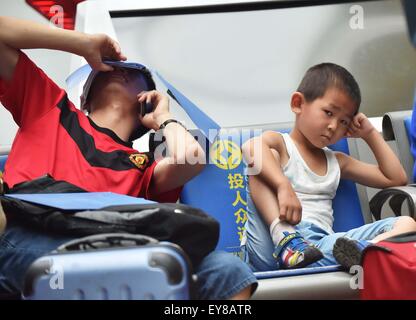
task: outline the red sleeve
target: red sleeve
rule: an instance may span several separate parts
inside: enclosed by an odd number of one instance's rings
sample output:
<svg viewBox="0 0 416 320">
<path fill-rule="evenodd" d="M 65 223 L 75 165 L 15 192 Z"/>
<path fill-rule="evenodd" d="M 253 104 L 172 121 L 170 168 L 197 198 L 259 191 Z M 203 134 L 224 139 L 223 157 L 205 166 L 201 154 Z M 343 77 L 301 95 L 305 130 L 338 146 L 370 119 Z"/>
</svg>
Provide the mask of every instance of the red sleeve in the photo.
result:
<svg viewBox="0 0 416 320">
<path fill-rule="evenodd" d="M 145 198 L 151 200 L 159 202 L 174 203 L 178 200 L 183 187 L 182 186 L 172 190 L 162 193 L 163 194 L 154 195 L 150 193 L 150 185 L 154 170 L 157 164 L 157 161 L 154 161 L 145 171 L 143 175 L 142 187 L 139 193 L 139 197 Z"/>
<path fill-rule="evenodd" d="M 58 103 L 65 91 L 60 88 L 39 68 L 26 56 L 26 54 L 20 51 L 18 62 L 16 66 L 11 80 L 7 82 L 0 78 L 0 101 L 11 113 L 16 123 L 19 127 L 23 127 L 26 123 L 30 123 L 46 114 L 49 111 Z"/>
</svg>

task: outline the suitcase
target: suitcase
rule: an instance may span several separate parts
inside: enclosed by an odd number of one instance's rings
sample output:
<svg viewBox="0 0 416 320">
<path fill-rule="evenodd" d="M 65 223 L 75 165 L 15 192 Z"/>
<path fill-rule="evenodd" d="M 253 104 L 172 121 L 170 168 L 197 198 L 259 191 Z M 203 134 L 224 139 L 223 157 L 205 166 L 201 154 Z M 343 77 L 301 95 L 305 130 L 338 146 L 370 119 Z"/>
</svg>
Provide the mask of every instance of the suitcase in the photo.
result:
<svg viewBox="0 0 416 320">
<path fill-rule="evenodd" d="M 78 240 L 72 241 L 60 247 L 57 251 L 36 260 L 27 271 L 24 284 L 23 298 L 29 300 L 137 300 L 150 299 L 177 300 L 190 299 L 191 275 L 191 266 L 184 252 L 176 245 L 165 242 L 158 242 L 154 239 L 146 236 L 125 234 L 105 234 L 86 237 Z"/>
</svg>

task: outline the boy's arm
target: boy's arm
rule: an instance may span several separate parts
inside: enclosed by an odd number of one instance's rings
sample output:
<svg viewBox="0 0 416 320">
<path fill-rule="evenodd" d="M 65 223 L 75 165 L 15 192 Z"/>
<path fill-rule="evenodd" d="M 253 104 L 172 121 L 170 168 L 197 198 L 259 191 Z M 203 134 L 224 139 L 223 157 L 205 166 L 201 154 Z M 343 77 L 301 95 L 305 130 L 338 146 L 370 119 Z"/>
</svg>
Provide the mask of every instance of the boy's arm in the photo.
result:
<svg viewBox="0 0 416 320">
<path fill-rule="evenodd" d="M 279 207 L 279 219 L 294 224 L 300 223 L 302 207 L 288 179 L 283 173 L 280 161 L 280 156 L 285 150 L 283 138 L 280 134 L 272 131 L 267 131 L 260 136 L 248 140 L 242 147 L 243 155 L 248 165 L 248 175 L 258 174 L 258 177 L 265 182 L 276 195 Z M 266 221 L 269 224 L 277 218 L 277 212 L 275 216 L 263 217 Z"/>
<path fill-rule="evenodd" d="M 354 119 L 350 127 L 349 136 L 354 137 L 360 137 L 368 144 L 374 155 L 377 161 L 378 165 L 368 164 L 341 153 L 337 153 L 337 158 L 340 165 L 342 178 L 349 179 L 367 186 L 377 188 L 383 188 L 407 184 L 407 177 L 404 169 L 399 160 L 391 149 L 363 113 L 359 113 Z"/>
<path fill-rule="evenodd" d="M 0 77 L 7 81 L 11 80 L 15 68 L 18 60 L 18 49 L 24 49 L 41 48 L 59 50 L 76 54 L 84 57 L 93 68 L 102 71 L 109 71 L 113 68 L 102 63 L 103 57 L 119 60 L 125 60 L 126 58 L 121 52 L 119 44 L 104 34 L 89 35 L 75 31 L 53 28 L 49 26 L 25 20 L 22 20 L 10 17 L 0 17 Z"/>
<path fill-rule="evenodd" d="M 259 137 L 254 137 L 243 144 L 242 148 L 243 156 L 248 166 L 248 171 L 249 175 L 258 174 L 261 179 L 271 188 L 274 190 L 278 189 L 279 185 L 287 183 L 288 181 L 281 168 L 280 163 L 280 155 L 282 151 L 282 147 L 284 143 L 281 135 L 272 131 L 266 131 Z M 274 157 L 272 150 L 276 151 L 277 157 Z"/>
</svg>

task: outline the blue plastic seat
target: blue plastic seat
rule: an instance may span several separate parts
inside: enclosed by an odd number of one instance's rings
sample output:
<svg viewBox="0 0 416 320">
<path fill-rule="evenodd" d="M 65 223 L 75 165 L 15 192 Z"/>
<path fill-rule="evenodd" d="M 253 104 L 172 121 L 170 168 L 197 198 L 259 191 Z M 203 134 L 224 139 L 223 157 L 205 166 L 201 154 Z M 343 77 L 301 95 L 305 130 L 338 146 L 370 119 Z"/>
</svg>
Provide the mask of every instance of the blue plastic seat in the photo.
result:
<svg viewBox="0 0 416 320">
<path fill-rule="evenodd" d="M 1 155 L 0 158 L 0 171 L 4 171 L 5 164 L 7 159 L 7 155 Z"/>
<path fill-rule="evenodd" d="M 246 129 L 231 129 L 233 130 L 222 131 L 218 138 L 207 150 L 208 165 L 200 174 L 185 185 L 182 192 L 180 202 L 200 208 L 217 219 L 221 225 L 219 242 L 217 248 L 236 254 L 240 253 L 240 242 L 244 228 L 244 223 L 246 219 L 246 183 L 244 177 L 244 165 L 240 147 L 245 141 L 254 136 L 261 134 L 261 131 L 250 132 Z M 358 227 L 365 224 L 355 183 L 341 179 L 340 185 L 333 203 L 334 213 L 334 231 L 344 231 Z M 344 293 L 350 298 L 357 294 L 345 287 L 345 282 L 350 278 L 348 273 L 341 272 L 338 265 L 325 267 L 308 268 L 293 270 L 282 270 L 256 273 L 257 279 L 272 279 L 303 276 L 321 273 L 331 273 L 336 272 L 344 274 L 344 279 L 336 285 L 344 286 L 335 297 L 341 298 Z M 331 149 L 349 154 L 348 139 L 344 139 L 331 146 Z M 194 130 L 193 134 L 198 137 L 200 142 L 205 140 L 200 132 Z M 260 298 L 274 298 L 273 293 Z M 296 295 L 289 298 L 297 298 Z M 326 290 L 323 285 L 322 290 Z"/>
<path fill-rule="evenodd" d="M 222 131 L 217 141 L 207 149 L 208 164 L 203 172 L 185 185 L 181 195 L 181 202 L 200 208 L 215 217 L 221 224 L 220 238 L 217 248 L 237 255 L 240 251 L 240 239 L 244 228 L 245 216 L 246 187 L 244 176 L 244 166 L 240 148 L 243 143 L 250 138 L 261 133 L 257 130 L 257 134 L 241 129 Z M 341 270 L 338 265 L 332 266 L 291 270 L 281 270 L 256 273 L 260 285 L 254 298 L 267 299 L 317 298 L 328 299 L 352 299 L 358 297 L 358 290 L 352 290 L 349 286 L 351 275 Z M 364 221 L 361 209 L 356 185 L 349 181 L 341 181 L 333 204 L 334 210 L 334 231 L 343 231 L 363 225 Z M 330 148 L 350 154 L 347 140 L 343 139 Z M 206 144 L 206 138 L 198 131 L 193 132 L 201 143 Z M 8 156 L 0 156 L 0 171 L 3 167 Z"/>
<path fill-rule="evenodd" d="M 408 116 L 404 118 L 404 123 L 407 135 L 409 141 L 411 141 L 411 116 Z"/>
<path fill-rule="evenodd" d="M 222 227 L 218 248 L 230 252 L 238 252 L 244 217 L 246 196 L 246 185 L 244 177 L 244 164 L 242 160 L 240 147 L 249 137 L 248 133 L 240 136 L 240 131 L 233 130 L 231 135 L 223 133 L 217 141 L 211 147 L 208 153 L 211 159 L 216 158 L 217 164 L 210 162 L 206 167 L 203 172 L 185 185 L 181 195 L 181 202 L 193 206 L 199 207 L 220 221 Z M 340 185 L 333 203 L 334 211 L 334 231 L 346 231 L 360 226 L 364 223 L 355 183 L 345 180 L 341 180 Z M 347 140 L 343 139 L 331 147 L 331 149 L 349 154 Z M 232 154 L 227 149 L 233 150 L 237 156 L 228 163 L 224 161 Z M 215 153 L 221 148 L 222 153 Z"/>
</svg>

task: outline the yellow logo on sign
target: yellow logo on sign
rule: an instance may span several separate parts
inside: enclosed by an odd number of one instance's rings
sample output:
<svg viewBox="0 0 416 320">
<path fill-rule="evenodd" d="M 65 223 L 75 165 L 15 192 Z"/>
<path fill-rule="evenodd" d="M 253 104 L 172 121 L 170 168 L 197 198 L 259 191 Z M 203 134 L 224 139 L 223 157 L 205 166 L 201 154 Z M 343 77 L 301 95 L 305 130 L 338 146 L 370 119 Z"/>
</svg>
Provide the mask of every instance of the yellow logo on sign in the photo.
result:
<svg viewBox="0 0 416 320">
<path fill-rule="evenodd" d="M 240 147 L 235 143 L 231 141 L 227 140 L 222 140 L 215 142 L 211 148 L 210 154 L 210 158 L 213 164 L 214 164 L 219 168 L 225 170 L 230 170 L 234 169 L 239 166 L 242 160 L 242 155 Z"/>
</svg>

